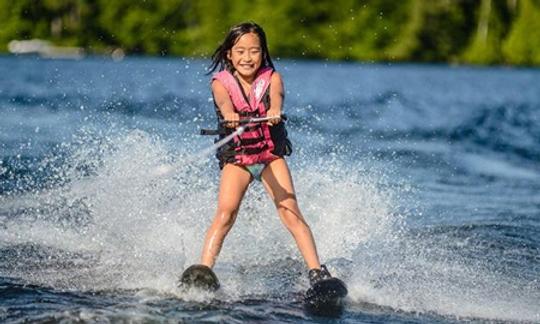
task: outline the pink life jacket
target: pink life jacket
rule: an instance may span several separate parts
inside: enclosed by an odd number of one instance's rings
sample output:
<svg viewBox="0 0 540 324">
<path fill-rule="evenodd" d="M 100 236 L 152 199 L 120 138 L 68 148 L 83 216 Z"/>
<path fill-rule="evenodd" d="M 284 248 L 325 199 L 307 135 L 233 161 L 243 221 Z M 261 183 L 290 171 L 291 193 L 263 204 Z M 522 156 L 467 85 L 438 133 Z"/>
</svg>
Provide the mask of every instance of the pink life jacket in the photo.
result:
<svg viewBox="0 0 540 324">
<path fill-rule="evenodd" d="M 235 109 L 239 113 L 241 117 L 265 117 L 267 109 L 264 104 L 263 99 L 267 91 L 270 84 L 273 71 L 270 67 L 260 69 L 252 85 L 248 99 L 246 98 L 237 79 L 228 71 L 224 70 L 215 74 L 211 80 L 217 80 L 224 86 L 227 91 Z M 265 164 L 274 160 L 279 157 L 271 153 L 275 146 L 272 140 L 269 126 L 265 123 L 256 123 L 258 124 L 248 125 L 243 133 L 233 139 L 235 152 L 234 159 L 234 163 L 240 165 L 251 165 L 261 163 Z"/>
</svg>

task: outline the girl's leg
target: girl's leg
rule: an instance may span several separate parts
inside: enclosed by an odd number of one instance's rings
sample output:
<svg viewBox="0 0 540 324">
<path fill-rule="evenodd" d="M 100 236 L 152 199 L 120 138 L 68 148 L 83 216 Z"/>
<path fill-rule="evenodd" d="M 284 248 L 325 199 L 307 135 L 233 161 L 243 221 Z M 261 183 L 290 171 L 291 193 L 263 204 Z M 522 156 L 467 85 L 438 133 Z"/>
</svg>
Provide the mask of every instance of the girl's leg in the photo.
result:
<svg viewBox="0 0 540 324">
<path fill-rule="evenodd" d="M 242 199 L 251 179 L 250 173 L 242 167 L 231 164 L 226 164 L 222 170 L 218 200 L 218 207 L 212 223 L 206 234 L 204 245 L 201 258 L 201 264 L 205 265 L 212 268 L 221 249 L 225 237 L 233 225 L 237 215 L 240 205 Z"/>
<path fill-rule="evenodd" d="M 320 264 L 315 244 L 311 230 L 305 221 L 299 209 L 291 176 L 286 162 L 283 158 L 279 158 L 267 165 L 262 174 L 262 181 L 267 191 L 275 203 L 279 215 L 281 220 L 293 236 L 301 253 L 302 254 L 309 269 L 316 269 L 320 268 Z"/>
</svg>

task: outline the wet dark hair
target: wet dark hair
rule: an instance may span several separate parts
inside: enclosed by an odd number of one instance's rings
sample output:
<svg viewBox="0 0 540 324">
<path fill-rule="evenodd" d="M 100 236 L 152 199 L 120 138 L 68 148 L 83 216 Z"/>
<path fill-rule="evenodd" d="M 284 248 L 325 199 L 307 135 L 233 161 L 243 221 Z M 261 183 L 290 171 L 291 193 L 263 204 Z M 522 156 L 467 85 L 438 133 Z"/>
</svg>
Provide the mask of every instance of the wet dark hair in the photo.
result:
<svg viewBox="0 0 540 324">
<path fill-rule="evenodd" d="M 239 38 L 245 34 L 250 33 L 254 33 L 259 37 L 262 53 L 262 62 L 261 67 L 269 67 L 274 68 L 274 66 L 270 56 L 267 44 L 266 36 L 263 29 L 257 24 L 253 22 L 245 22 L 234 26 L 230 29 L 224 40 L 215 51 L 211 57 L 212 61 L 207 74 L 210 74 L 217 69 L 221 71 L 226 69 L 231 72 L 234 72 L 234 68 L 227 56 L 228 51 L 230 51 Z"/>
</svg>

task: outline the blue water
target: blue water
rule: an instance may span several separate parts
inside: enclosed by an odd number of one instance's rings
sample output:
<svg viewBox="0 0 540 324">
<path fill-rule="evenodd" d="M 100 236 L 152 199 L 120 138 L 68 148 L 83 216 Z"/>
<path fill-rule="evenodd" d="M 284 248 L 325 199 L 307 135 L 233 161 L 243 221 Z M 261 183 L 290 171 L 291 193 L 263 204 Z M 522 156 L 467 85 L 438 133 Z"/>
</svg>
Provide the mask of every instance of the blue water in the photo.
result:
<svg viewBox="0 0 540 324">
<path fill-rule="evenodd" d="M 303 260 L 259 183 L 251 185 L 236 224 L 227 239 L 215 270 L 223 285 L 217 295 L 178 291 L 176 281 L 183 269 L 198 260 L 204 233 L 214 212 L 219 173 L 213 154 L 207 150 L 213 139 L 197 135 L 199 129 L 214 126 L 214 117 L 205 69 L 208 61 L 170 58 L 128 58 L 120 62 L 93 57 L 79 61 L 45 60 L 32 57 L 0 57 L 0 184 L 0 321 L 203 321 L 234 322 L 264 320 L 283 322 L 455 322 L 466 320 L 493 322 L 540 322 L 540 71 L 533 69 L 478 68 L 425 65 L 381 65 L 278 60 L 277 65 L 285 80 L 288 128 L 295 150 L 289 161 L 301 207 L 314 233 L 322 260 L 349 285 L 349 295 L 342 315 L 331 319 L 305 313 L 300 295 L 308 286 Z"/>
</svg>

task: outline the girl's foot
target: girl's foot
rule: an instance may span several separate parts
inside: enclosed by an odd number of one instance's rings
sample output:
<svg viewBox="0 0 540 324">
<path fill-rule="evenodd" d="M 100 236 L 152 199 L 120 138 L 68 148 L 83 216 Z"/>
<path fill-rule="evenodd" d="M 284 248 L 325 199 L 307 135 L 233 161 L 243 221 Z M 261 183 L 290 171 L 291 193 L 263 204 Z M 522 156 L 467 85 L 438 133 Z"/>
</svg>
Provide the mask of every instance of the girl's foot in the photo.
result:
<svg viewBox="0 0 540 324">
<path fill-rule="evenodd" d="M 308 274 L 308 275 L 311 287 L 312 286 L 319 282 L 323 280 L 332 278 L 331 274 L 330 274 L 325 265 L 321 265 L 321 269 L 311 269 Z"/>
</svg>

